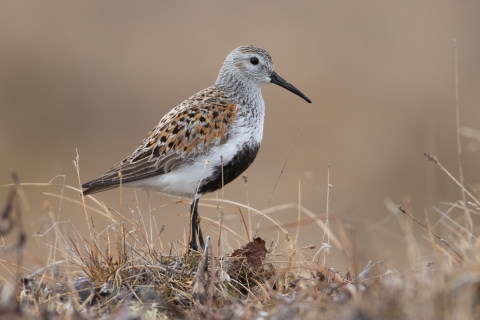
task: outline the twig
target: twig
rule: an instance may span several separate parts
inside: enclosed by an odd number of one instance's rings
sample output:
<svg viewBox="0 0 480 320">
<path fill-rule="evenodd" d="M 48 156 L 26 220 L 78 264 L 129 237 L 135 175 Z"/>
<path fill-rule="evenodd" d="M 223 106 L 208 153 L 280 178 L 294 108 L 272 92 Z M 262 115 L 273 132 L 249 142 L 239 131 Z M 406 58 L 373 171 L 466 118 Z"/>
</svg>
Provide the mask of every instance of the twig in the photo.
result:
<svg viewBox="0 0 480 320">
<path fill-rule="evenodd" d="M 59 205 L 57 219 L 56 221 L 61 221 L 60 220 L 60 214 L 62 207 L 64 193 L 66 177 L 65 175 L 58 175 L 48 182 L 50 183 L 58 177 L 64 178 L 63 179 L 62 186 L 61 188 Z M 56 251 L 58 250 L 53 250 L 53 261 L 56 261 Z M 55 249 L 57 246 L 58 237 L 56 236 L 55 236 Z M 52 221 L 53 224 L 55 221 Z"/>
<path fill-rule="evenodd" d="M 428 228 L 428 226 L 422 223 L 417 219 L 404 210 L 401 205 L 397 205 L 397 208 L 402 212 L 407 215 L 423 227 L 428 231 L 430 232 L 438 239 L 442 242 L 457 255 L 460 260 L 464 263 L 465 263 L 465 261 L 463 257 L 454 249 L 453 249 L 445 239 L 441 238 L 433 231 Z"/>
<path fill-rule="evenodd" d="M 322 242 L 323 244 L 325 237 L 326 234 L 327 236 L 327 245 L 330 246 L 330 238 L 329 217 L 329 212 L 330 194 L 330 190 L 332 186 L 330 183 L 330 169 L 328 164 L 327 166 L 327 191 L 326 212 L 326 217 L 324 233 L 323 235 Z M 328 253 L 329 261 L 329 266 L 330 264 L 330 250 L 328 249 L 324 251 Z"/>
<path fill-rule="evenodd" d="M 297 221 L 297 225 L 295 239 L 294 243 L 295 243 L 296 246 L 298 242 L 298 240 L 301 218 L 301 179 L 299 179 L 298 188 L 298 204 Z"/>
<path fill-rule="evenodd" d="M 463 174 L 463 170 L 461 158 L 461 147 L 460 130 L 461 132 L 460 123 L 459 100 L 459 91 L 458 68 L 457 40 L 454 39 L 455 66 L 455 88 L 456 110 L 456 115 L 457 137 L 457 155 L 459 170 L 460 182 L 461 186 L 462 198 L 464 211 L 467 228 L 467 230 L 471 233 L 473 229 L 473 224 L 472 219 L 469 212 L 467 208 L 465 191 Z"/>
<path fill-rule="evenodd" d="M 250 240 L 250 234 L 246 224 L 246 222 L 244 218 L 244 216 L 240 208 L 240 207 L 237 206 L 238 210 L 239 210 L 241 219 L 243 223 L 245 231 L 246 239 L 248 239 L 249 242 Z"/>
<path fill-rule="evenodd" d="M 208 271 L 208 253 L 211 248 L 211 237 L 207 235 L 205 248 L 203 253 L 202 258 L 197 267 L 196 275 L 195 275 L 192 286 L 192 295 L 194 299 L 198 302 L 202 304 L 206 301 L 207 297 L 206 291 L 205 289 L 206 285 L 205 272 Z"/>
<path fill-rule="evenodd" d="M 223 219 L 224 213 L 223 215 L 224 205 L 224 169 L 223 156 L 220 156 L 221 163 L 222 185 L 221 191 L 222 195 L 221 210 L 219 210 L 219 234 L 218 238 L 217 255 L 220 256 L 221 254 L 220 248 L 221 244 L 222 232 L 223 223 Z"/>
<path fill-rule="evenodd" d="M 215 262 L 212 245 L 209 246 L 210 273 L 209 292 L 209 296 L 210 314 L 214 315 L 213 314 L 213 312 L 215 305 L 214 295 L 215 293 Z M 209 236 L 206 241 L 211 243 L 211 239 Z"/>
<path fill-rule="evenodd" d="M 247 211 L 249 223 L 248 235 L 248 241 L 252 240 L 250 237 L 250 236 L 252 232 L 251 216 L 250 209 L 249 197 L 248 188 L 248 179 L 246 174 L 243 174 L 242 177 L 244 181 L 245 191 L 246 191 L 247 205 Z"/>
<path fill-rule="evenodd" d="M 436 225 L 440 222 L 444 222 L 443 221 L 444 218 L 451 222 L 454 225 L 459 228 L 463 231 L 470 237 L 476 240 L 478 240 L 478 238 L 476 237 L 466 229 L 458 223 L 453 219 L 448 216 L 448 213 L 444 213 L 440 210 L 434 206 L 433 209 L 437 212 L 442 216 L 435 225 Z"/>
<path fill-rule="evenodd" d="M 120 162 L 120 167 L 118 172 L 119 182 L 119 193 L 120 198 L 119 200 L 120 210 L 120 215 L 124 216 L 123 215 L 123 178 L 121 164 Z"/>
<path fill-rule="evenodd" d="M 76 150 L 77 156 L 76 155 L 76 160 L 73 161 L 77 172 L 77 175 L 80 189 L 79 189 L 82 200 L 82 204 L 83 206 L 87 224 L 90 236 L 92 243 L 94 242 L 94 239 L 90 224 L 88 217 L 87 208 L 86 209 L 85 199 L 84 195 L 82 191 L 82 186 L 80 177 L 79 166 L 79 157 L 78 150 Z"/>
<path fill-rule="evenodd" d="M 470 197 L 478 204 L 476 205 L 480 205 L 480 201 L 467 190 L 465 188 L 446 168 L 441 164 L 437 157 L 426 151 L 422 152 L 426 158 L 430 161 L 432 161 L 438 165 L 457 185 Z"/>
<path fill-rule="evenodd" d="M 282 175 L 284 171 L 290 157 L 301 134 L 305 126 L 307 121 L 305 119 L 305 121 L 296 138 L 293 145 L 281 170 L 273 189 L 268 201 L 266 205 L 264 210 L 267 209 L 268 205 L 269 205 L 277 186 Z M 257 225 L 257 229 L 254 236 L 252 237 L 254 238 L 257 236 L 258 230 L 262 221 L 264 214 L 263 214 L 260 219 L 260 220 Z"/>
</svg>

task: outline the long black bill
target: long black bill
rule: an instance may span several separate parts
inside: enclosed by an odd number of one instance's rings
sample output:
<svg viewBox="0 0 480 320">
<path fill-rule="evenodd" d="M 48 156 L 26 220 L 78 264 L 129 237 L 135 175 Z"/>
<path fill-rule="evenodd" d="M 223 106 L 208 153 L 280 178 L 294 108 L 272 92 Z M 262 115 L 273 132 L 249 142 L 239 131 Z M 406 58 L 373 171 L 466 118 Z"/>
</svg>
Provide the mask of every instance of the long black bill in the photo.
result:
<svg viewBox="0 0 480 320">
<path fill-rule="evenodd" d="M 286 89 L 299 96 L 309 103 L 312 101 L 299 90 L 291 84 L 281 77 L 274 71 L 273 71 L 270 76 L 271 80 L 270 82 L 278 85 Z"/>
</svg>

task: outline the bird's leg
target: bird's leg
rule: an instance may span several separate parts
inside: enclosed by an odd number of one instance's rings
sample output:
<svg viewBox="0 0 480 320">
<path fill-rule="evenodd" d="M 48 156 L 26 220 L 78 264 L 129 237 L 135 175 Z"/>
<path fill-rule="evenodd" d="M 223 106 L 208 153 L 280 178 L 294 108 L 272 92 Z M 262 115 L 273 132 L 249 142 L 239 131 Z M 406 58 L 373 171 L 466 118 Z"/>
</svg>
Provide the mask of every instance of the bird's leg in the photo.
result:
<svg viewBox="0 0 480 320">
<path fill-rule="evenodd" d="M 200 217 L 198 214 L 198 209 L 197 212 L 197 227 L 199 236 L 199 240 L 200 246 L 203 250 L 205 247 L 205 245 L 203 237 L 202 232 L 200 225 L 201 218 Z"/>
<path fill-rule="evenodd" d="M 192 219 L 191 223 L 192 223 L 191 229 L 192 231 L 191 236 L 190 249 L 193 250 L 198 251 L 198 248 L 196 240 L 197 240 L 197 233 L 199 240 L 200 246 L 203 250 L 205 247 L 205 245 L 200 225 L 200 220 L 201 220 L 198 213 L 198 206 L 199 198 L 193 200 L 191 206 L 191 219 Z"/>
<path fill-rule="evenodd" d="M 196 232 L 198 213 L 197 207 L 198 201 L 198 199 L 194 199 L 192 202 L 190 210 L 191 212 L 191 236 L 190 245 L 189 243 L 190 250 L 197 251 L 198 251 L 198 248 L 196 240 L 196 236 L 197 232 Z"/>
</svg>

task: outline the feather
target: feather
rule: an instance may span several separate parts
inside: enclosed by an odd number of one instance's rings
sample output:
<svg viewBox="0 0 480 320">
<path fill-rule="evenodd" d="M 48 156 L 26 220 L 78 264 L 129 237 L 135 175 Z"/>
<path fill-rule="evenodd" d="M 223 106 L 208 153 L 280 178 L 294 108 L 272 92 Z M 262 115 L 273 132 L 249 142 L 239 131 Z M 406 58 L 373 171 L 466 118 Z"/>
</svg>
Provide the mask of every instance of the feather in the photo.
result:
<svg viewBox="0 0 480 320">
<path fill-rule="evenodd" d="M 231 103 L 225 95 L 211 86 L 191 97 L 164 116 L 159 123 L 147 136 L 133 153 L 117 164 L 100 177 L 83 184 L 82 188 L 91 188 L 86 190 L 87 194 L 102 191 L 99 187 L 115 186 L 120 184 L 119 172 L 122 172 L 122 183 L 127 183 L 159 175 L 173 171 L 191 162 L 197 157 L 208 153 L 212 148 L 225 144 L 228 140 L 228 133 L 236 119 L 237 105 Z"/>
</svg>

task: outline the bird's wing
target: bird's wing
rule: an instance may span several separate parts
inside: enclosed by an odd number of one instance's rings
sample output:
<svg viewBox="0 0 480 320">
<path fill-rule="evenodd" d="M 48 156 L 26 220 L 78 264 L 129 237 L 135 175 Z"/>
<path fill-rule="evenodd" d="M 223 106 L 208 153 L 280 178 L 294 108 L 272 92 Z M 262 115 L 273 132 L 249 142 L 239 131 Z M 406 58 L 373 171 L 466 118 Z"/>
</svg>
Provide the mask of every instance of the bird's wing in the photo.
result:
<svg viewBox="0 0 480 320">
<path fill-rule="evenodd" d="M 193 96 L 172 110 L 162 118 L 160 122 L 147 136 L 132 154 L 117 164 L 100 177 L 82 185 L 83 188 L 88 188 L 83 194 L 90 194 L 110 189 L 105 187 L 115 187 L 120 184 L 120 179 L 125 183 L 143 179 L 173 171 L 192 161 L 199 155 L 204 154 L 213 147 L 224 144 L 229 138 L 228 132 L 236 118 L 237 106 L 221 93 L 210 88 L 202 91 Z"/>
</svg>

